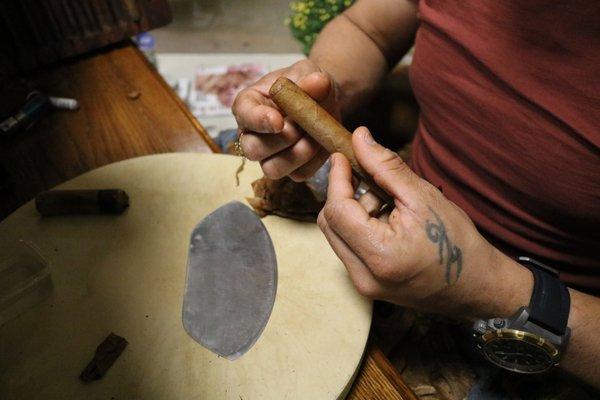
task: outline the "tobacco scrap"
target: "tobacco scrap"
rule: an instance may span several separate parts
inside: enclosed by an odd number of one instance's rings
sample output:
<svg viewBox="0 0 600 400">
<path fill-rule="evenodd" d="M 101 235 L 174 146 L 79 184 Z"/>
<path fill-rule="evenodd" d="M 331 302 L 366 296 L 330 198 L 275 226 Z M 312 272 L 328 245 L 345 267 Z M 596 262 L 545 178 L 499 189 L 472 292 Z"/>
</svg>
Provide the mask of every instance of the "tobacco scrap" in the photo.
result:
<svg viewBox="0 0 600 400">
<path fill-rule="evenodd" d="M 315 222 L 319 212 L 325 203 L 318 200 L 308 186 L 304 183 L 298 183 L 286 177 L 278 180 L 274 180 L 264 177 L 253 182 L 252 187 L 254 191 L 255 198 L 247 198 L 248 203 L 252 206 L 259 216 L 263 217 L 271 214 L 302 221 Z"/>
<path fill-rule="evenodd" d="M 236 187 L 239 186 L 240 182 L 239 175 L 243 172 L 245 165 L 246 159 L 247 158 L 243 157 L 241 158 L 241 162 L 236 171 L 235 176 L 236 183 Z"/>
<path fill-rule="evenodd" d="M 96 352 L 93 358 L 80 375 L 79 378 L 84 382 L 89 382 L 100 379 L 105 375 L 108 370 L 114 363 L 124 350 L 128 343 L 125 339 L 111 332 L 103 342 L 97 347 Z"/>
<path fill-rule="evenodd" d="M 226 149 L 229 154 L 233 154 L 241 157 L 241 162 L 237 169 L 235 174 L 236 186 L 239 186 L 240 182 L 239 176 L 244 169 L 246 161 L 245 155 L 241 146 L 241 132 L 236 140 L 231 142 L 227 145 Z"/>
</svg>

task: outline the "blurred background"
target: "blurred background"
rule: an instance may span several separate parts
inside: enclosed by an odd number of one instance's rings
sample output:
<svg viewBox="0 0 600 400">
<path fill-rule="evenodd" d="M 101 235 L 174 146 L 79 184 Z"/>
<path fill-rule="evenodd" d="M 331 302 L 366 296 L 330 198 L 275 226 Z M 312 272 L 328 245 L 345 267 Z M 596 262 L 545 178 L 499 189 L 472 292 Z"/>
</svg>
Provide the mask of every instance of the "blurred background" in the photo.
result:
<svg viewBox="0 0 600 400">
<path fill-rule="evenodd" d="M 237 92 L 269 71 L 287 66 L 305 57 L 323 27 L 332 19 L 352 4 L 354 0 L 312 0 L 291 2 L 276 0 L 237 1 L 233 0 L 169 0 L 174 19 L 170 24 L 138 36 L 139 46 L 148 56 L 171 86 L 186 103 L 217 143 L 225 150 L 235 135 L 236 125 L 229 108 Z M 416 127 L 418 109 L 410 88 L 408 73 L 411 58 L 408 54 L 393 71 L 381 92 L 372 103 L 345 122 L 350 128 L 360 125 L 368 125 L 386 146 L 399 150 L 409 142 Z"/>
<path fill-rule="evenodd" d="M 293 38 L 284 22 L 291 12 L 289 2 L 279 0 L 254 0 L 250 1 L 228 0 L 170 0 L 174 20 L 168 25 L 152 32 L 156 39 L 156 52 L 181 53 L 301 53 L 301 44 Z"/>
</svg>

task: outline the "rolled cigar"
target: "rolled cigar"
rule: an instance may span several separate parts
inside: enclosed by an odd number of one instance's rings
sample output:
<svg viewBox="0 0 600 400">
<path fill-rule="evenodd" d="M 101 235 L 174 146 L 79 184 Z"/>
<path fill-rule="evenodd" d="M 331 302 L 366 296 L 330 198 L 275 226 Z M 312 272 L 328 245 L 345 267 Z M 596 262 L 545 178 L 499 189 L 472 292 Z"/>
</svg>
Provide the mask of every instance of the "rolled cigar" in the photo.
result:
<svg viewBox="0 0 600 400">
<path fill-rule="evenodd" d="M 79 214 L 121 214 L 129 205 L 129 197 L 126 192 L 120 189 L 107 189 L 103 190 L 54 190 L 43 192 L 36 196 L 35 203 L 37 211 L 43 216 L 49 216 Z"/>
<path fill-rule="evenodd" d="M 271 98 L 278 107 L 290 117 L 305 131 L 330 153 L 340 152 L 349 160 L 355 176 L 368 185 L 371 192 L 386 204 L 392 203 L 394 199 L 375 183 L 357 161 L 352 149 L 352 134 L 338 121 L 292 81 L 284 77 L 280 77 L 274 82 L 269 91 Z"/>
</svg>

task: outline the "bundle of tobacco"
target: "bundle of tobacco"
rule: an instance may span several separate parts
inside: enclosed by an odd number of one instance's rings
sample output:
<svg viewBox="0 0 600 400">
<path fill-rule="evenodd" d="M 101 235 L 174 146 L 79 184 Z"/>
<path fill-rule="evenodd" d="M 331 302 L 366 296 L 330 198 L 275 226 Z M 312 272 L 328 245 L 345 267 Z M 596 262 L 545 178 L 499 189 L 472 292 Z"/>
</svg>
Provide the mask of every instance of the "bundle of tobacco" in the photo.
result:
<svg viewBox="0 0 600 400">
<path fill-rule="evenodd" d="M 247 198 L 248 203 L 252 206 L 259 216 L 263 217 L 271 214 L 283 217 L 304 221 L 315 222 L 319 212 L 324 205 L 324 201 L 319 201 L 313 192 L 306 183 L 297 183 L 287 177 L 278 180 L 274 180 L 264 177 L 252 182 L 255 198 Z"/>
</svg>

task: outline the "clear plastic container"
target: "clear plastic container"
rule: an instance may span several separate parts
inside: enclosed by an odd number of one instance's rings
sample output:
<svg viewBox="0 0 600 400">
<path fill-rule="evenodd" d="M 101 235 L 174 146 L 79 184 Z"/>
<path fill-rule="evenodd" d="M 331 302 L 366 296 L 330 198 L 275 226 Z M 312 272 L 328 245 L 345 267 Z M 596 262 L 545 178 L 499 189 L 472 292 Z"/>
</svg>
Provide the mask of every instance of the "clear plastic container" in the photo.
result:
<svg viewBox="0 0 600 400">
<path fill-rule="evenodd" d="M 49 297 L 52 292 L 52 283 L 49 263 L 41 256 L 39 251 L 30 243 L 20 240 L 15 245 L 3 254 L 0 254 L 0 326 Z"/>
</svg>

